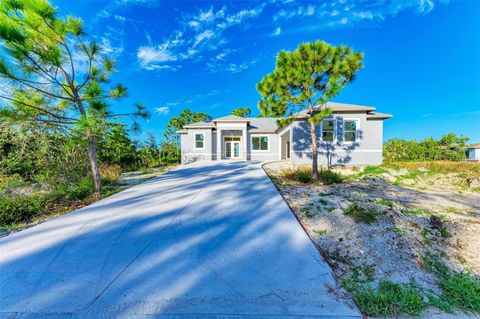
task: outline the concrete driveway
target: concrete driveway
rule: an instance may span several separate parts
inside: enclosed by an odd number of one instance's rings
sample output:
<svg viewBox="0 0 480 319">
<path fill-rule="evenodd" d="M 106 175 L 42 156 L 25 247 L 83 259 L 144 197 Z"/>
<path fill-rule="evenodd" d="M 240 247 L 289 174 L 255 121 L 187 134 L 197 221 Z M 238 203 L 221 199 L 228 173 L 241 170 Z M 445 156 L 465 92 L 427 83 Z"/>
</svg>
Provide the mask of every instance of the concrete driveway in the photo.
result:
<svg viewBox="0 0 480 319">
<path fill-rule="evenodd" d="M 215 318 L 316 317 L 350 317 L 361 316 L 357 309 L 348 306 L 330 291 L 336 287 L 332 273 L 258 163 L 224 162 L 217 164 L 194 164 L 181 167 L 87 207 L 1 239 L 0 244 L 0 318 Z"/>
</svg>

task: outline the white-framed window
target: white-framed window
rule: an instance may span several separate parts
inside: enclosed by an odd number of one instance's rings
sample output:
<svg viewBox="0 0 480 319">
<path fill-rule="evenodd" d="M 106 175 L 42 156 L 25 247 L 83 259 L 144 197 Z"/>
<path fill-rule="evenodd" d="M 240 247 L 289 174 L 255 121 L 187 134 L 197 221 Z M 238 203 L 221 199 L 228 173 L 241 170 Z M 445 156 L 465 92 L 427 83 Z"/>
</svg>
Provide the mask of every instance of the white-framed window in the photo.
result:
<svg viewBox="0 0 480 319">
<path fill-rule="evenodd" d="M 205 148 L 205 134 L 203 133 L 195 133 L 195 149 L 200 150 Z"/>
<path fill-rule="evenodd" d="M 331 118 L 326 118 L 328 119 L 323 119 L 321 123 L 321 135 L 322 141 L 327 142 L 334 142 L 335 134 L 335 119 Z"/>
<path fill-rule="evenodd" d="M 343 141 L 348 143 L 352 143 L 357 141 L 358 140 L 358 136 L 359 120 L 357 119 L 344 119 L 343 124 Z"/>
<path fill-rule="evenodd" d="M 252 136 L 251 139 L 251 147 L 252 151 L 268 151 L 269 149 L 269 137 L 267 136 Z"/>
</svg>

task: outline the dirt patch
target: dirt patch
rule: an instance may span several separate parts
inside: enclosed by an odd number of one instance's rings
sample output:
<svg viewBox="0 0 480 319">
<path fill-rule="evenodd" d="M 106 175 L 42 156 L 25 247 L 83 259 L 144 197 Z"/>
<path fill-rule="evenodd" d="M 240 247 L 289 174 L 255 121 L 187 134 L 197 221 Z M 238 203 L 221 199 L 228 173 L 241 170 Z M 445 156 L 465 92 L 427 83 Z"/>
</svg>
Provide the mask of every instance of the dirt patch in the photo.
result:
<svg viewBox="0 0 480 319">
<path fill-rule="evenodd" d="M 361 276 L 368 276 L 374 285 L 384 280 L 390 280 L 396 283 L 405 283 L 414 282 L 426 291 L 440 292 L 436 276 L 422 267 L 423 258 L 429 254 L 446 256 L 445 261 L 450 268 L 460 271 L 466 271 L 480 277 L 480 192 L 460 187 L 462 178 L 456 174 L 413 174 L 405 169 L 383 171 L 378 168 L 374 174 L 361 174 L 357 168 L 336 169 L 347 178 L 342 184 L 324 185 L 314 183 L 304 184 L 283 178 L 283 171 L 291 168 L 291 164 L 284 162 L 267 163 L 264 167 L 308 233 L 332 265 L 337 276 L 341 279 L 355 272 Z"/>
</svg>

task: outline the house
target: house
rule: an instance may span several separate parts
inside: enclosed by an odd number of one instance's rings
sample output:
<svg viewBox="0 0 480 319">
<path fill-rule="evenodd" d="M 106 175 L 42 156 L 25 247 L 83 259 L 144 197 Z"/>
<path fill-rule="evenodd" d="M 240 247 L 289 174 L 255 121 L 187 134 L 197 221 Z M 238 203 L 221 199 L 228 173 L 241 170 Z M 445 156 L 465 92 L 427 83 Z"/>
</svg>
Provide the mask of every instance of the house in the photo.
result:
<svg viewBox="0 0 480 319">
<path fill-rule="evenodd" d="M 469 146 L 467 146 L 467 156 L 468 160 L 475 161 L 480 161 L 480 143 L 476 143 L 478 144 L 473 144 Z"/>
<path fill-rule="evenodd" d="M 186 125 L 179 131 L 181 144 L 182 164 L 200 160 L 208 161 L 215 160 L 257 160 L 262 161 L 289 160 L 296 164 L 304 164 L 311 163 L 312 159 L 310 129 L 305 111 L 293 115 L 293 122 L 285 126 L 279 126 L 276 118 L 244 118 L 231 115 L 214 119 L 210 122 L 198 122 Z M 327 106 L 333 110 L 331 117 L 325 119 L 317 126 L 318 154 L 319 165 L 369 165 L 382 163 L 383 127 L 383 121 L 393 116 L 376 112 L 374 107 L 328 102 Z"/>
</svg>

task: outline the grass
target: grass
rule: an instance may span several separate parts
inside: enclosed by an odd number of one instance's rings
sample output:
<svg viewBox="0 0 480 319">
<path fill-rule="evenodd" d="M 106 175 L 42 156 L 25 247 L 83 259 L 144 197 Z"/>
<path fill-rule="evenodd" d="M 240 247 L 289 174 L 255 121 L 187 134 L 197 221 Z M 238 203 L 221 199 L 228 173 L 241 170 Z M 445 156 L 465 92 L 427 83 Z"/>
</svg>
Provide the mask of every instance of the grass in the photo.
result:
<svg viewBox="0 0 480 319">
<path fill-rule="evenodd" d="M 466 312 L 480 313 L 480 279 L 468 273 L 455 271 L 448 268 L 444 263 L 440 261 L 439 257 L 431 254 L 430 254 L 423 257 L 422 262 L 423 267 L 437 276 L 442 293 L 440 295 L 433 299 L 434 305 L 435 305 L 444 310 L 455 309 L 460 309 Z"/>
<path fill-rule="evenodd" d="M 431 213 L 425 210 L 415 208 L 411 208 L 405 207 L 406 208 L 402 208 L 401 211 L 403 214 L 415 216 L 422 216 L 427 217 L 431 216 Z"/>
<path fill-rule="evenodd" d="M 343 279 L 342 284 L 347 290 L 351 292 L 357 304 L 364 314 L 368 316 L 374 316 L 395 317 L 401 315 L 420 315 L 428 306 L 424 301 L 419 291 L 417 291 L 413 285 L 407 284 L 402 285 L 386 280 L 381 281 L 376 289 L 367 285 L 358 283 L 351 279 L 347 280 Z"/>
<path fill-rule="evenodd" d="M 357 203 L 353 202 L 350 206 L 345 209 L 344 210 L 345 215 L 352 217 L 355 221 L 362 222 L 367 224 L 371 224 L 375 222 L 376 222 L 379 212 L 372 210 L 366 209 L 362 207 Z"/>
<path fill-rule="evenodd" d="M 392 208 L 394 207 L 394 203 L 393 202 L 383 198 L 378 198 L 374 200 L 374 203 L 379 205 L 386 206 Z"/>
<path fill-rule="evenodd" d="M 381 166 L 377 166 L 369 165 L 370 166 L 366 166 L 360 174 L 363 175 L 380 175 L 387 172 L 387 170 L 385 167 Z"/>
<path fill-rule="evenodd" d="M 394 162 L 386 164 L 385 167 L 390 167 L 398 169 L 403 168 L 410 170 L 416 170 L 423 169 L 428 170 L 429 173 L 453 173 L 476 174 L 480 174 L 480 163 L 476 162 L 464 162 L 442 161 L 431 161 L 429 162 Z"/>
<path fill-rule="evenodd" d="M 324 229 L 316 229 L 312 231 L 315 231 L 313 232 L 320 236 L 325 236 L 327 233 L 328 232 Z"/>
<path fill-rule="evenodd" d="M 335 195 L 333 193 L 329 192 L 321 192 L 320 191 L 319 196 L 323 197 Z"/>
<path fill-rule="evenodd" d="M 395 226 L 393 229 L 393 230 L 396 234 L 400 236 L 404 236 L 406 234 L 406 230 Z"/>
<path fill-rule="evenodd" d="M 323 199 L 319 199 L 319 203 L 321 203 L 323 205 L 328 205 L 329 203 L 327 200 Z"/>
</svg>

